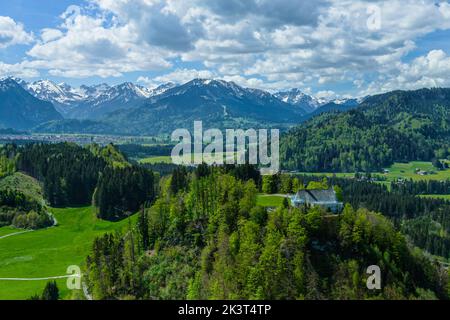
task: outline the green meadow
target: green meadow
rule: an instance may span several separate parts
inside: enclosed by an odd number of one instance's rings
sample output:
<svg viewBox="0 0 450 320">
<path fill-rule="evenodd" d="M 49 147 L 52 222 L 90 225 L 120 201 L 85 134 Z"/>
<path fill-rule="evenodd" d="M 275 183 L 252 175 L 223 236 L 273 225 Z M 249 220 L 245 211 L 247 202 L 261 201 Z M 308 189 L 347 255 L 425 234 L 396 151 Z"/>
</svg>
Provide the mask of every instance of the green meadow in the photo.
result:
<svg viewBox="0 0 450 320">
<path fill-rule="evenodd" d="M 144 164 L 153 164 L 162 163 L 171 164 L 172 162 L 172 160 L 170 156 L 153 156 L 155 157 L 150 157 L 141 159 L 140 158 L 139 163 Z"/>
<path fill-rule="evenodd" d="M 172 160 L 171 156 L 150 156 L 150 157 L 139 159 L 138 163 L 145 164 L 153 164 L 162 163 L 171 164 Z M 224 159 L 229 155 L 235 157 L 236 160 L 236 153 L 229 153 L 223 152 L 225 153 L 219 153 L 215 156 L 220 157 Z M 213 162 L 211 161 L 215 159 L 207 155 L 204 155 L 203 157 L 203 161 L 208 162 Z M 191 157 L 190 161 L 193 162 L 195 157 L 194 153 Z"/>
<path fill-rule="evenodd" d="M 411 179 L 416 181 L 425 180 L 445 180 L 450 179 L 450 169 L 440 171 L 433 167 L 432 162 L 412 161 L 414 162 L 402 163 L 396 163 L 387 169 L 390 171 L 386 174 L 379 174 L 379 176 L 383 176 L 389 181 L 394 181 L 400 178 L 407 179 L 407 180 Z M 418 169 L 429 173 L 426 175 L 419 175 L 416 171 Z"/>
<path fill-rule="evenodd" d="M 83 267 L 84 262 L 91 249 L 94 239 L 103 234 L 128 227 L 128 219 L 115 223 L 100 220 L 96 218 L 93 208 L 89 207 L 82 208 L 56 209 L 51 210 L 58 222 L 56 227 L 31 232 L 0 239 L 0 278 L 45 278 L 66 275 L 67 268 L 72 265 Z M 35 281 L 0 281 L 0 300 L 27 299 L 35 294 L 41 294 L 47 280 Z M 61 298 L 68 299 L 74 296 L 80 296 L 80 292 L 69 291 L 66 286 L 66 279 L 56 280 L 61 293 Z M 21 231 L 10 227 L 2 227 L 0 231 L 0 236 Z M 135 220 L 135 216 L 130 218 Z"/>
<path fill-rule="evenodd" d="M 295 173 L 295 175 L 317 176 L 321 177 L 323 176 L 330 177 L 330 178 L 335 176 L 338 178 L 354 178 L 356 174 L 352 173 L 332 173 L 328 172 L 324 173 L 316 173 L 302 172 L 298 172 L 300 173 Z"/>
<path fill-rule="evenodd" d="M 3 237 L 9 234 L 18 233 L 16 232 L 20 232 L 23 230 L 19 230 L 12 227 L 3 227 L 1 228 L 0 229 L 0 237 Z"/>
<path fill-rule="evenodd" d="M 400 179 L 419 181 L 423 180 L 427 181 L 432 180 L 445 180 L 450 179 L 450 169 L 440 171 L 433 166 L 431 162 L 417 161 L 405 163 L 395 163 L 391 166 L 386 168 L 389 172 L 387 173 L 373 172 L 372 174 L 374 177 L 387 184 Z M 354 178 L 355 174 L 353 173 L 297 173 L 301 175 L 322 176 L 344 178 Z M 428 175 L 419 175 L 417 172 L 418 168 L 421 171 L 426 171 Z"/>
</svg>

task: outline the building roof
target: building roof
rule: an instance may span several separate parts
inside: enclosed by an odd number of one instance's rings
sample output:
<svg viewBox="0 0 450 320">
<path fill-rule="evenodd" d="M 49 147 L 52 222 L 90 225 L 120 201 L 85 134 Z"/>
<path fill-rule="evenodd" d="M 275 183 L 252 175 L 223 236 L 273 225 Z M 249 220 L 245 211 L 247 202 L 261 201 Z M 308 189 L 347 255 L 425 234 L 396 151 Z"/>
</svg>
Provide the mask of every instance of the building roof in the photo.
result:
<svg viewBox="0 0 450 320">
<path fill-rule="evenodd" d="M 296 195 L 294 199 L 296 201 L 301 201 L 307 203 L 318 203 L 333 202 L 337 202 L 337 199 L 335 191 L 331 188 L 327 190 L 300 190 Z"/>
</svg>

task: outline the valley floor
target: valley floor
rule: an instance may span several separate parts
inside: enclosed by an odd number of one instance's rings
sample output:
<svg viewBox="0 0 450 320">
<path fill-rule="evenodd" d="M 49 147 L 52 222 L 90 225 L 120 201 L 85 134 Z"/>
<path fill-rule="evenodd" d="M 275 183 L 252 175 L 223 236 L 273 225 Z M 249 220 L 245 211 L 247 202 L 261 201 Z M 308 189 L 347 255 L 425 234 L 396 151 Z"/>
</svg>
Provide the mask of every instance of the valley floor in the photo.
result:
<svg viewBox="0 0 450 320">
<path fill-rule="evenodd" d="M 438 170 L 434 168 L 431 162 L 417 161 L 405 163 L 395 163 L 391 166 L 386 168 L 386 173 L 372 172 L 372 177 L 380 183 L 385 182 L 387 183 L 395 181 L 399 179 L 418 181 L 425 181 L 436 180 L 438 181 L 450 179 L 450 169 L 442 170 Z M 322 176 L 327 176 L 331 177 L 335 175 L 337 178 L 354 178 L 355 174 L 353 173 L 315 173 L 301 172 L 298 174 Z"/>
</svg>

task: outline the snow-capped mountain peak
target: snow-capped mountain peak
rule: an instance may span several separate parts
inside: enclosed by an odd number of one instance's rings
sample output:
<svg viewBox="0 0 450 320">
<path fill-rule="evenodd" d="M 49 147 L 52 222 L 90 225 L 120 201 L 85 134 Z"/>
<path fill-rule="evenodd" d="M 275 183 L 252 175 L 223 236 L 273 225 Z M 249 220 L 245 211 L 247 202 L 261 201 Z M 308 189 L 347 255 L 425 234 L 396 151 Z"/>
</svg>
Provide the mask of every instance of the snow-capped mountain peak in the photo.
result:
<svg viewBox="0 0 450 320">
<path fill-rule="evenodd" d="M 176 84 L 172 82 L 167 82 L 169 83 L 162 84 L 155 88 L 149 90 L 150 95 L 151 97 L 154 96 L 161 94 L 162 94 L 168 90 L 169 90 L 177 86 Z"/>
<path fill-rule="evenodd" d="M 149 98 L 151 95 L 151 90 L 142 86 L 129 82 L 125 82 L 125 83 L 119 85 L 115 87 L 118 90 L 122 92 L 128 92 L 128 94 L 134 94 L 137 96 L 144 98 Z"/>
<path fill-rule="evenodd" d="M 74 102 L 82 100 L 84 97 L 71 87 L 66 84 L 59 85 L 49 80 L 40 80 L 32 83 L 26 84 L 25 88 L 31 93 L 39 99 L 51 102 L 55 104 L 65 104 Z"/>
<path fill-rule="evenodd" d="M 295 88 L 288 91 L 279 92 L 275 94 L 275 98 L 276 97 L 284 102 L 292 105 L 301 107 L 310 112 L 311 112 L 328 102 L 328 101 L 311 96 L 301 91 L 300 89 Z"/>
<path fill-rule="evenodd" d="M 0 79 L 0 91 L 6 91 L 18 86 L 20 87 L 20 85 L 17 81 L 17 80 L 12 77 L 4 77 Z"/>
</svg>

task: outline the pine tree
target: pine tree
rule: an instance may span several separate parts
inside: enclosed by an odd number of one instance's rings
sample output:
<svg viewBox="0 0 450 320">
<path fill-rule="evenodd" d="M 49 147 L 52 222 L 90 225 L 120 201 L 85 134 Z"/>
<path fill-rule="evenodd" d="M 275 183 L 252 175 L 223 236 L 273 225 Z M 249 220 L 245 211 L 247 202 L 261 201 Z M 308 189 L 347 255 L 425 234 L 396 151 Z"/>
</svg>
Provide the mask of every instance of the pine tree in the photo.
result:
<svg viewBox="0 0 450 320">
<path fill-rule="evenodd" d="M 52 301 L 59 300 L 59 290 L 57 286 L 56 281 L 50 281 L 52 282 L 48 282 L 45 287 L 41 297 L 41 300 L 50 300 Z"/>
</svg>

